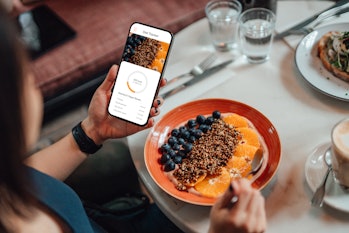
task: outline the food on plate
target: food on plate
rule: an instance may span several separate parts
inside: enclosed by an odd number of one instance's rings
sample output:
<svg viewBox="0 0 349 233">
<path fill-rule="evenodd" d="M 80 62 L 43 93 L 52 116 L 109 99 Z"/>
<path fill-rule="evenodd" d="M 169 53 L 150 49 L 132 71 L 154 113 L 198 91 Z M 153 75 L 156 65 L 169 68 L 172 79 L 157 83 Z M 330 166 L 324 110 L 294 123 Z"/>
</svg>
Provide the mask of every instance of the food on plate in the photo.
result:
<svg viewBox="0 0 349 233">
<path fill-rule="evenodd" d="M 155 59 L 152 62 L 149 67 L 150 68 L 157 71 L 162 72 L 164 65 L 167 54 L 169 49 L 169 44 L 167 43 L 159 41 L 160 44 L 157 51 Z"/>
<path fill-rule="evenodd" d="M 161 72 L 163 68 L 169 46 L 169 44 L 167 43 L 148 38 L 140 35 L 131 33 L 127 39 L 127 45 L 123 53 L 123 60 L 137 65 L 155 70 Z"/>
<path fill-rule="evenodd" d="M 235 113 L 222 113 L 215 111 L 210 115 L 199 115 L 194 119 L 190 119 L 171 130 L 165 142 L 160 148 L 161 157 L 158 159 L 165 173 L 174 184 L 178 190 L 191 192 L 202 196 L 215 198 L 223 193 L 229 186 L 231 179 L 246 177 L 251 170 L 251 162 L 257 150 L 262 149 L 265 157 L 267 153 L 267 149 L 262 138 L 252 123 L 244 117 Z"/>
<path fill-rule="evenodd" d="M 345 81 L 349 82 L 349 31 L 344 32 L 334 31 L 330 31 L 321 37 L 318 43 L 317 49 L 318 51 L 318 55 L 324 66 L 327 70 L 331 72 L 337 77 Z"/>
<path fill-rule="evenodd" d="M 214 175 L 207 175 L 202 181 L 197 183 L 195 186 L 195 190 L 199 192 L 202 195 L 208 197 L 213 197 L 213 198 L 218 196 L 225 192 L 228 187 L 230 183 L 231 179 L 229 172 L 224 166 L 221 170 L 220 174 Z"/>
</svg>

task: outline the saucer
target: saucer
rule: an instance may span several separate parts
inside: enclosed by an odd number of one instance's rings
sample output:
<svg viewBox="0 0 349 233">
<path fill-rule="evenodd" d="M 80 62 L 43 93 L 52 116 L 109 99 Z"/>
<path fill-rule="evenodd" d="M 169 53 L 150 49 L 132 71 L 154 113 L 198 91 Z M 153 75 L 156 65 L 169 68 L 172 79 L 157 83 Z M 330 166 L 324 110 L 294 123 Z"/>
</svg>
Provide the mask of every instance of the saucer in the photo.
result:
<svg viewBox="0 0 349 233">
<path fill-rule="evenodd" d="M 324 160 L 324 155 L 326 151 L 330 146 L 330 142 L 317 146 L 313 151 L 308 157 L 305 164 L 305 178 L 307 183 L 312 191 L 314 192 L 321 183 L 326 172 L 327 166 Z M 333 177 L 333 173 L 331 172 L 328 178 L 326 186 L 326 193 L 324 197 L 324 203 L 331 207 L 345 212 L 349 212 L 349 193 L 345 193 L 339 185 L 335 182 Z"/>
</svg>

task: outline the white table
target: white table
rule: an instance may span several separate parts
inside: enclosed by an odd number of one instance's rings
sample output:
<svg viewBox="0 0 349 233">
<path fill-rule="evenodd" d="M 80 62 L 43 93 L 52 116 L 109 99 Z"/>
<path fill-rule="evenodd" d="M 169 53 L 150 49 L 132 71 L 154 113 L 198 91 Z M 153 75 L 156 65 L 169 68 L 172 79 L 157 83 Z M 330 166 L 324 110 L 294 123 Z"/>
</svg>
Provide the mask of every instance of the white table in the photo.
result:
<svg viewBox="0 0 349 233">
<path fill-rule="evenodd" d="M 302 77 L 295 65 L 294 58 L 295 38 L 288 39 L 274 42 L 271 58 L 268 62 L 258 65 L 251 65 L 242 57 L 230 65 L 226 69 L 167 99 L 161 110 L 161 116 L 165 113 L 177 106 L 195 99 L 212 98 L 225 98 L 245 103 L 255 108 L 264 114 L 275 126 L 279 134 L 282 146 L 282 159 L 277 173 L 273 180 L 263 191 L 266 201 L 266 207 L 268 222 L 268 232 L 280 233 L 285 232 L 307 233 L 312 232 L 348 232 L 349 226 L 349 213 L 344 213 L 325 205 L 322 209 L 310 206 L 312 193 L 305 180 L 304 173 L 305 161 L 312 151 L 321 144 L 329 142 L 331 128 L 339 120 L 349 115 L 349 103 L 329 97 L 313 89 Z M 207 232 L 210 207 L 191 205 L 175 199 L 164 192 L 154 183 L 146 169 L 143 157 L 144 143 L 149 129 L 135 135 L 128 137 L 128 143 L 141 179 L 157 204 L 166 215 L 185 232 Z M 201 60 L 203 56 L 213 50 L 208 35 L 208 28 L 206 19 L 202 19 L 177 34 L 165 75 L 168 79 L 187 70 Z M 288 27 L 333 4 L 327 1 L 279 1 L 277 12 L 278 16 L 277 31 Z M 234 55 L 231 53 L 220 54 L 220 60 Z M 348 13 L 337 20 L 349 19 Z"/>
</svg>

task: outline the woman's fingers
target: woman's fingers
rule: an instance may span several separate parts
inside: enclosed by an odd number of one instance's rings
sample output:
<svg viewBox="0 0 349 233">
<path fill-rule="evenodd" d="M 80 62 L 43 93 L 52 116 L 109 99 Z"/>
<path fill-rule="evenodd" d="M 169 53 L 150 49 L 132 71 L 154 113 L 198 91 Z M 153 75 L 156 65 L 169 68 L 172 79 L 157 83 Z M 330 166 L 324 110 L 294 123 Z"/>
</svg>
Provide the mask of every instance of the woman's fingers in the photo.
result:
<svg viewBox="0 0 349 233">
<path fill-rule="evenodd" d="M 160 106 L 162 105 L 163 101 L 164 100 L 160 97 L 159 97 L 155 98 L 155 99 L 153 103 L 153 106 L 150 111 L 150 117 L 152 117 L 156 116 L 160 114 Z"/>
<path fill-rule="evenodd" d="M 109 70 L 107 75 L 105 79 L 102 84 L 101 84 L 99 88 L 104 91 L 111 91 L 112 88 L 114 84 L 116 78 L 118 67 L 117 65 L 113 65 Z"/>
<path fill-rule="evenodd" d="M 231 206 L 232 203 L 231 202 L 233 197 L 236 196 L 236 192 L 238 192 L 238 190 L 235 190 L 240 188 L 235 185 L 234 186 L 235 181 L 232 181 L 229 187 L 221 197 L 216 201 L 215 206 L 220 209 L 225 208 L 229 206 Z"/>
<path fill-rule="evenodd" d="M 166 85 L 167 84 L 167 80 L 164 78 L 162 78 L 160 82 L 160 87 L 162 87 Z"/>
<path fill-rule="evenodd" d="M 243 179 L 239 179 L 235 181 L 239 184 L 237 185 L 240 189 L 237 191 L 238 200 L 235 206 L 234 210 L 237 211 L 246 211 L 248 208 L 251 198 L 251 196 L 253 192 L 253 190 L 251 191 L 250 183 L 247 180 Z"/>
</svg>

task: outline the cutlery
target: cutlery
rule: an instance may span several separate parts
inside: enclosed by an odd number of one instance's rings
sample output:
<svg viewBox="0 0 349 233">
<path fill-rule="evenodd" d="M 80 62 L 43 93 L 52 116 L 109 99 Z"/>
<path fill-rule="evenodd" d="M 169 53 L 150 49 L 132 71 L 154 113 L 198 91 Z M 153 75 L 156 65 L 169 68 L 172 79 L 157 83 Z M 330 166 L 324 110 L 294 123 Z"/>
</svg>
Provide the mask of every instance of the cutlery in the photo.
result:
<svg viewBox="0 0 349 233">
<path fill-rule="evenodd" d="M 251 166 L 251 171 L 244 176 L 244 177 L 248 177 L 250 175 L 254 175 L 259 171 L 262 166 L 264 159 L 264 155 L 262 150 L 260 149 L 258 149 L 255 154 L 252 161 Z M 234 195 L 230 201 L 229 206 L 229 208 L 233 205 L 238 201 L 238 196 Z"/>
<path fill-rule="evenodd" d="M 331 16 L 337 12 L 338 10 L 343 8 L 343 4 L 344 5 L 348 3 L 348 0 L 341 0 L 337 2 L 337 3 L 330 7 L 322 11 L 307 19 L 292 27 L 276 35 L 275 35 L 274 39 L 280 39 L 291 34 L 291 32 L 302 28 L 308 25 L 316 20 L 321 21 Z"/>
<path fill-rule="evenodd" d="M 313 206 L 317 206 L 321 207 L 323 205 L 323 201 L 325 193 L 326 186 L 326 182 L 329 174 L 332 170 L 331 153 L 330 148 L 328 148 L 325 153 L 324 158 L 325 162 L 327 166 L 327 170 L 322 182 L 318 188 L 316 190 L 311 201 L 311 203 Z"/>
<path fill-rule="evenodd" d="M 264 155 L 262 150 L 260 149 L 258 149 L 255 154 L 252 161 L 251 166 L 251 171 L 244 177 L 248 177 L 250 175 L 254 175 L 259 171 L 262 166 L 264 159 Z"/>
<path fill-rule="evenodd" d="M 196 76 L 192 79 L 171 90 L 161 95 L 162 98 L 164 99 L 179 92 L 187 87 L 188 87 L 196 83 L 213 74 L 217 72 L 222 69 L 235 60 L 236 59 L 231 59 L 226 61 L 212 67 L 208 69 L 201 74 Z"/>
<path fill-rule="evenodd" d="M 288 33 L 295 35 L 301 35 L 311 33 L 317 25 L 318 25 L 326 19 L 319 21 L 318 20 L 314 21 L 315 23 L 314 25 L 310 27 L 306 27 L 294 30 L 290 30 L 290 32 Z M 328 17 L 328 18 L 341 15 L 341 14 L 349 12 L 349 6 L 347 7 L 343 7 L 345 8 L 338 9 L 338 11 L 336 11 L 336 13 Z"/>
<path fill-rule="evenodd" d="M 195 77 L 196 76 L 202 74 L 217 58 L 216 54 L 215 53 L 211 53 L 210 55 L 199 64 L 195 66 L 187 73 L 182 74 L 168 81 L 167 84 L 171 84 L 184 77 L 191 76 Z"/>
</svg>

